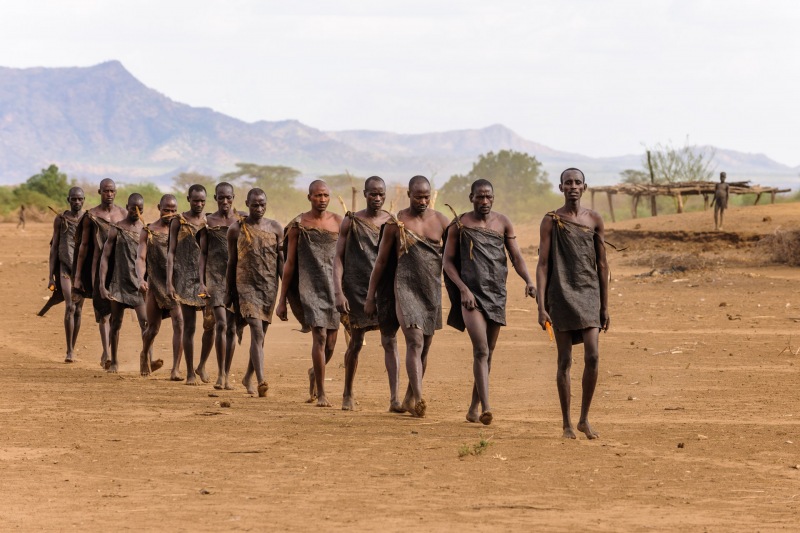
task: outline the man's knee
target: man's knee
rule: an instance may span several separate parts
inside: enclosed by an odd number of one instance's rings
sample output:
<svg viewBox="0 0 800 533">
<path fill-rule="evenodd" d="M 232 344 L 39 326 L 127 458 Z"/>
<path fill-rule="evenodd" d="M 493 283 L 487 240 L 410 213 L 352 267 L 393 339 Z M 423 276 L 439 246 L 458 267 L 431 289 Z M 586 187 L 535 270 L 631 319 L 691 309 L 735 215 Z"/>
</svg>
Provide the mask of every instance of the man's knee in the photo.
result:
<svg viewBox="0 0 800 533">
<path fill-rule="evenodd" d="M 216 321 L 213 328 L 217 336 L 220 336 L 225 334 L 226 329 L 228 329 L 227 324 L 224 322 Z"/>
<path fill-rule="evenodd" d="M 484 344 L 485 345 L 473 346 L 473 357 L 479 360 L 488 359 L 489 355 L 489 350 L 488 346 Z"/>
<path fill-rule="evenodd" d="M 557 363 L 558 372 L 561 373 L 566 372 L 570 370 L 572 365 L 572 353 L 566 354 L 561 354 L 560 352 Z"/>
<path fill-rule="evenodd" d="M 599 363 L 599 352 L 595 349 L 586 349 L 584 356 L 584 363 L 587 368 L 596 368 Z"/>
<path fill-rule="evenodd" d="M 408 335 L 406 338 L 406 344 L 408 349 L 418 352 L 421 352 L 425 346 L 425 342 L 424 338 L 421 334 L 419 335 Z"/>
<path fill-rule="evenodd" d="M 116 315 L 111 317 L 109 321 L 110 327 L 113 331 L 117 331 L 121 329 L 124 315 L 120 314 L 121 315 Z"/>
</svg>

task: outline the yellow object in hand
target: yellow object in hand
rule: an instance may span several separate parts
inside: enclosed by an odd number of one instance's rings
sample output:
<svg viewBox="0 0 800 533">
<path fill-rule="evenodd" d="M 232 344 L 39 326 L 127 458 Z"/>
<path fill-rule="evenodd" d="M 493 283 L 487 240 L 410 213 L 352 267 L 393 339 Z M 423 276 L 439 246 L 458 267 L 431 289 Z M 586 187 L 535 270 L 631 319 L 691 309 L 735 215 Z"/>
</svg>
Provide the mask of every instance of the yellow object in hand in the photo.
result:
<svg viewBox="0 0 800 533">
<path fill-rule="evenodd" d="M 552 326 L 550 322 L 546 320 L 545 326 L 551 342 L 554 341 L 554 335 Z"/>
</svg>

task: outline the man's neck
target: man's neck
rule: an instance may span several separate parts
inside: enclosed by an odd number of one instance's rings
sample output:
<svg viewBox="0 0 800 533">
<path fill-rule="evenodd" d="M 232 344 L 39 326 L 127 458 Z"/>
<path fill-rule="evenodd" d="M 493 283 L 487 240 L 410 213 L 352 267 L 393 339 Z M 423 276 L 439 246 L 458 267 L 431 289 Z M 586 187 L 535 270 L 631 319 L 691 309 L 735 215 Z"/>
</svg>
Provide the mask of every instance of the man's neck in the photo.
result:
<svg viewBox="0 0 800 533">
<path fill-rule="evenodd" d="M 476 221 L 484 222 L 488 221 L 489 218 L 491 214 L 491 210 L 485 214 L 484 214 L 478 210 L 473 210 L 473 216 Z"/>
<path fill-rule="evenodd" d="M 327 212 L 326 210 L 319 210 L 313 209 L 306 213 L 308 214 L 310 218 L 320 220 L 322 220 Z"/>
<path fill-rule="evenodd" d="M 571 200 L 567 200 L 562 208 L 569 214 L 577 216 L 581 208 L 580 204 L 580 200 L 573 201 Z"/>
</svg>

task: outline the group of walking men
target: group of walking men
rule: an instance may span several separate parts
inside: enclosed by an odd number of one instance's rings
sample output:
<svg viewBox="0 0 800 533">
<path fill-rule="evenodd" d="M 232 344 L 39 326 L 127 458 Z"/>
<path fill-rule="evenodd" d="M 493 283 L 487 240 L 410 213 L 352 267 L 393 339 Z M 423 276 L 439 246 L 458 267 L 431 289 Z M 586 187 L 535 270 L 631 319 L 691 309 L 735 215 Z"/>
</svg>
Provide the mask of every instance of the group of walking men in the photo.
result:
<svg viewBox="0 0 800 533">
<path fill-rule="evenodd" d="M 325 369 L 333 354 L 341 322 L 349 333 L 342 410 L 354 410 L 353 383 L 366 332 L 379 329 L 390 389 L 390 412 L 426 416 L 423 382 L 434 332 L 442 327 L 442 271 L 451 306 L 446 324 L 470 334 L 474 379 L 467 421 L 491 424 L 493 417 L 489 401 L 489 373 L 501 326 L 505 325 L 507 258 L 525 283 L 525 294 L 538 300 L 539 326 L 554 330 L 558 349 L 558 391 L 561 402 L 565 437 L 576 438 L 570 418 L 570 371 L 573 343 L 585 343 L 582 409 L 577 429 L 590 438 L 598 437 L 588 423 L 588 412 L 597 379 L 598 331 L 608 328 L 607 290 L 608 274 L 600 215 L 579 205 L 586 183 L 580 169 L 566 169 L 560 178 L 566 204 L 543 217 L 536 287 L 521 252 L 510 219 L 492 210 L 494 194 L 492 183 L 481 178 L 473 183 L 469 197 L 474 209 L 450 219 L 431 208 L 431 183 L 423 176 L 413 176 L 408 185 L 409 206 L 395 215 L 383 210 L 387 184 L 375 175 L 364 183 L 365 209 L 342 216 L 327 211 L 332 196 L 325 181 L 312 181 L 308 193 L 310 208 L 285 227 L 265 217 L 267 194 L 256 187 L 247 193 L 245 214 L 233 210 L 234 188 L 226 182 L 215 187 L 216 212 L 205 215 L 206 189 L 198 184 L 188 189 L 189 210 L 179 214 L 176 196 L 166 193 L 158 203 L 159 218 L 147 225 L 142 221 L 143 197 L 132 193 L 124 209 L 115 204 L 116 186 L 109 178 L 100 183 L 101 204 L 84 212 L 84 192 L 75 186 L 68 194 L 69 209 L 55 217 L 51 246 L 49 288 L 55 292 L 40 314 L 57 302 L 65 301 L 66 362 L 73 362 L 84 298 L 91 297 L 103 347 L 101 363 L 110 373 L 118 371 L 119 334 L 125 309 L 135 309 L 141 331 L 140 374 L 146 376 L 164 364 L 153 356 L 153 344 L 163 319 L 169 316 L 173 324 L 171 380 L 180 381 L 180 360 L 186 356 L 186 384 L 211 381 L 204 364 L 215 349 L 219 374 L 214 388 L 233 389 L 229 376 L 236 340 L 248 325 L 251 339 L 248 367 L 242 381 L 248 392 L 264 397 L 269 387 L 264 374 L 264 339 L 273 314 L 287 321 L 289 308 L 312 339 L 308 402 L 330 407 L 325 387 Z M 399 329 L 404 334 L 408 387 L 401 400 L 399 388 L 400 359 L 395 338 Z M 198 312 L 202 312 L 203 335 L 199 363 L 194 366 L 194 339 Z"/>
</svg>

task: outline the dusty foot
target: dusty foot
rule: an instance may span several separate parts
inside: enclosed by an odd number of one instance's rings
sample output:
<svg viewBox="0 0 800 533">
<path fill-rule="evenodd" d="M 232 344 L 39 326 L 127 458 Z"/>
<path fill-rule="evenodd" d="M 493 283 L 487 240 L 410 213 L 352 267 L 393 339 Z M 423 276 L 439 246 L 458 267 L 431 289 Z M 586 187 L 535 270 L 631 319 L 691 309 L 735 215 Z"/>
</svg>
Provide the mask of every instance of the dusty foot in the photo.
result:
<svg viewBox="0 0 800 533">
<path fill-rule="evenodd" d="M 210 382 L 210 378 L 204 367 L 198 367 L 195 371 L 196 375 L 200 377 L 200 380 L 204 383 L 208 383 Z"/>
<path fill-rule="evenodd" d="M 174 381 L 176 382 L 183 381 L 184 377 L 180 376 L 178 369 L 172 369 L 170 377 L 170 381 Z"/>
<path fill-rule="evenodd" d="M 317 398 L 317 392 L 316 387 L 315 376 L 313 368 L 308 369 L 309 383 L 309 398 L 305 403 L 313 403 Z"/>
<path fill-rule="evenodd" d="M 575 439 L 577 438 L 572 427 L 566 427 L 565 429 L 564 427 L 562 438 L 569 439 Z"/>
<path fill-rule="evenodd" d="M 317 400 L 316 406 L 319 407 L 331 407 L 332 405 L 327 400 L 326 398 L 323 394 L 322 396 L 318 396 L 316 402 Z"/>
<path fill-rule="evenodd" d="M 107 371 L 108 371 L 112 364 L 111 360 L 109 359 L 107 359 L 103 364 L 103 368 Z"/>
<path fill-rule="evenodd" d="M 259 384 L 257 390 L 259 398 L 260 397 L 265 397 L 269 388 L 268 384 L 265 380 Z"/>
<path fill-rule="evenodd" d="M 235 388 L 229 381 L 229 375 L 226 375 L 224 379 L 224 385 L 223 385 L 225 390 L 234 390 Z"/>
<path fill-rule="evenodd" d="M 355 409 L 355 402 L 353 397 L 351 396 L 343 396 L 342 409 L 342 410 L 347 411 L 354 411 Z"/>
<path fill-rule="evenodd" d="M 150 368 L 151 372 L 154 372 L 158 370 L 162 367 L 164 363 L 162 359 L 158 359 L 156 360 L 150 360 Z"/>
<path fill-rule="evenodd" d="M 252 382 L 252 379 L 251 379 L 246 376 L 242 378 L 242 384 L 245 388 L 248 393 L 250 394 L 254 394 L 257 392 L 255 387 Z"/>
<path fill-rule="evenodd" d="M 186 382 L 185 384 L 191 386 L 197 386 L 198 384 L 196 377 L 196 374 L 189 374 L 191 375 L 187 375 Z"/>
<path fill-rule="evenodd" d="M 102 354 L 100 361 L 100 365 L 105 369 L 107 369 L 107 364 L 111 364 L 108 355 L 105 353 Z"/>
<path fill-rule="evenodd" d="M 413 414 L 415 407 L 414 401 L 412 397 L 407 396 L 402 403 L 400 408 L 402 412 L 407 412 Z"/>
<path fill-rule="evenodd" d="M 109 361 L 105 369 L 109 373 L 118 373 L 118 366 L 116 363 L 112 363 Z"/>
<path fill-rule="evenodd" d="M 64 360 L 65 363 L 73 363 L 75 359 L 73 354 L 67 353 Z"/>
<path fill-rule="evenodd" d="M 489 425 L 491 424 L 493 420 L 493 416 L 491 412 L 492 411 L 485 411 L 480 415 L 479 420 L 483 425 Z"/>
<path fill-rule="evenodd" d="M 420 401 L 416 403 L 412 412 L 410 413 L 413 415 L 421 418 L 425 417 L 427 405 L 425 399 L 420 399 Z"/>
<path fill-rule="evenodd" d="M 585 434 L 587 438 L 591 440 L 599 438 L 599 434 L 594 431 L 591 427 L 588 421 L 582 421 L 577 424 L 577 429 Z"/>
<path fill-rule="evenodd" d="M 407 412 L 399 402 L 395 400 L 390 403 L 389 412 L 394 413 L 402 413 Z"/>
<path fill-rule="evenodd" d="M 223 375 L 219 375 L 218 378 L 213 387 L 217 390 L 222 390 L 223 388 L 223 384 L 225 380 Z"/>
<path fill-rule="evenodd" d="M 473 423 L 477 423 L 480 417 L 478 411 L 478 407 L 476 404 L 475 406 L 471 405 L 466 416 L 466 421 Z"/>
</svg>

